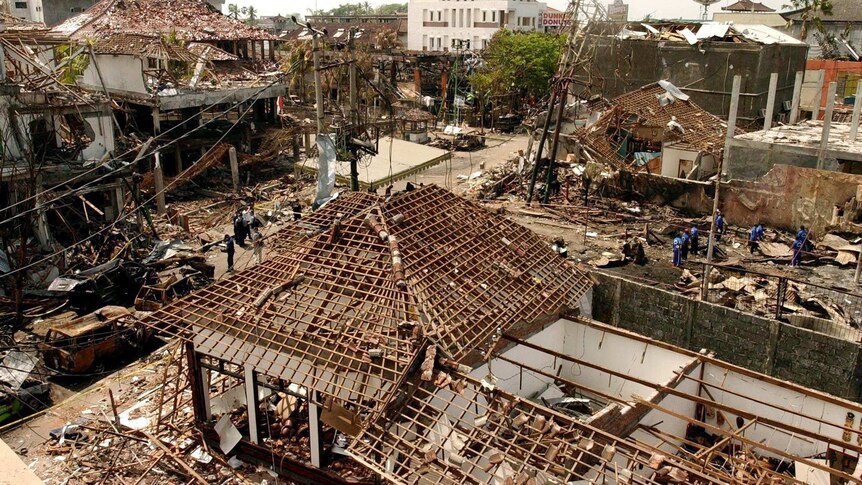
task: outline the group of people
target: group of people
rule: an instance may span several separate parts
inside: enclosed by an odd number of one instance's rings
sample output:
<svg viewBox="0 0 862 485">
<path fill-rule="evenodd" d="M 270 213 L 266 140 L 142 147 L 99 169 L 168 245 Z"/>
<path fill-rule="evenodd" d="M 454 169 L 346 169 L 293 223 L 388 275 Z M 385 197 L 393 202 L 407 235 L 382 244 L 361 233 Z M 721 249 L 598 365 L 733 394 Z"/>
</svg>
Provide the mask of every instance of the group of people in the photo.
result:
<svg viewBox="0 0 862 485">
<path fill-rule="evenodd" d="M 673 266 L 681 266 L 687 260 L 689 253 L 698 255 L 700 250 L 699 241 L 699 232 L 697 226 L 692 226 L 691 228 L 687 228 L 673 239 L 672 248 L 673 246 Z"/>
<path fill-rule="evenodd" d="M 259 231 L 260 223 L 256 217 L 253 204 L 237 210 L 233 220 L 234 236 L 224 235 L 224 241 L 226 246 L 228 273 L 233 271 L 235 255 L 235 244 L 245 248 L 246 239 L 250 239 L 252 243 L 254 260 L 257 265 L 262 261 L 262 256 L 263 238 Z"/>
<path fill-rule="evenodd" d="M 694 226 L 678 234 L 673 241 L 673 266 L 680 266 L 686 261 L 689 253 L 697 255 L 699 251 L 698 238 L 698 227 Z M 796 235 L 792 248 L 791 266 L 799 266 L 802 253 L 811 251 L 813 246 L 809 238 L 809 234 L 805 226 L 801 226 Z M 765 234 L 764 224 L 759 222 L 749 229 L 748 247 L 751 254 L 758 250 Z M 715 238 L 718 242 L 727 231 L 727 222 L 721 212 L 717 210 L 715 221 L 716 234 Z"/>
</svg>

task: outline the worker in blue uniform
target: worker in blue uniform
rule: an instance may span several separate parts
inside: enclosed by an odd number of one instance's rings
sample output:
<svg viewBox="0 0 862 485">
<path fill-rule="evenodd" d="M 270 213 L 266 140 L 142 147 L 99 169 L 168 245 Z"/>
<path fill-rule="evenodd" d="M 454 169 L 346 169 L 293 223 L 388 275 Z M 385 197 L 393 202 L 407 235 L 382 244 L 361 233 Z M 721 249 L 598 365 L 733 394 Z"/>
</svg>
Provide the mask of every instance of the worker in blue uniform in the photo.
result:
<svg viewBox="0 0 862 485">
<path fill-rule="evenodd" d="M 759 242 L 763 239 L 764 231 L 762 223 L 758 223 L 750 229 L 748 244 L 749 250 L 752 255 L 756 249 L 759 249 Z"/>
<path fill-rule="evenodd" d="M 691 253 L 696 256 L 699 252 L 699 238 L 698 234 L 699 232 L 697 226 L 692 226 L 690 230 L 691 249 Z"/>
<path fill-rule="evenodd" d="M 803 241 L 797 238 L 792 245 L 792 256 L 790 265 L 794 267 L 799 266 L 801 261 L 801 256 L 803 245 Z"/>
<path fill-rule="evenodd" d="M 687 227 L 681 235 L 682 246 L 681 244 L 681 258 L 682 262 L 687 261 L 688 253 L 689 253 L 690 241 L 689 229 Z"/>
<path fill-rule="evenodd" d="M 716 211 L 715 225 L 716 231 L 715 240 L 720 240 L 722 235 L 726 233 L 726 221 L 720 211 Z"/>
<path fill-rule="evenodd" d="M 682 265 L 681 249 L 682 245 L 682 240 L 680 236 L 678 236 L 673 239 L 672 245 L 673 249 L 673 266 L 677 267 Z"/>
</svg>

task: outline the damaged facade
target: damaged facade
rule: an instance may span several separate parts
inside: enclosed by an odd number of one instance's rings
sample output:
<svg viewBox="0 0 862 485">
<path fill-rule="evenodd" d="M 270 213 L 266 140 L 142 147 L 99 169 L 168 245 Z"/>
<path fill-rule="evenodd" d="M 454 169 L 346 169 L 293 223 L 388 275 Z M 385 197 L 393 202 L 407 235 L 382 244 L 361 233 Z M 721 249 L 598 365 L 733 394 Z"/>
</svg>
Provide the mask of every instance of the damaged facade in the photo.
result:
<svg viewBox="0 0 862 485">
<path fill-rule="evenodd" d="M 726 123 L 697 106 L 690 98 L 675 86 L 666 81 L 661 81 L 615 98 L 592 109 L 591 117 L 599 116 L 596 121 L 575 132 L 571 137 L 590 157 L 617 167 L 645 167 L 648 172 L 676 178 L 705 179 L 715 174 L 723 153 L 723 146 L 727 131 Z"/>
</svg>

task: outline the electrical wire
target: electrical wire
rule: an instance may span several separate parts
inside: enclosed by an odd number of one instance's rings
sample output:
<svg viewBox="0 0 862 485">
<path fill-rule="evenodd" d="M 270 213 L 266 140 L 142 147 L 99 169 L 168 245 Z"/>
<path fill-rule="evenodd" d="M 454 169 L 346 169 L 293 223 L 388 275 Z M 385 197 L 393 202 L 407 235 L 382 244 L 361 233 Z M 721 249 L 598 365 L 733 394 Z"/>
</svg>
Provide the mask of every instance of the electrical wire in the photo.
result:
<svg viewBox="0 0 862 485">
<path fill-rule="evenodd" d="M 72 248 L 84 243 L 109 230 L 113 230 L 120 222 L 123 218 L 119 218 L 112 223 L 82 239 L 60 250 L 50 254 L 36 261 L 21 267 L 15 269 L 0 276 L 0 280 L 21 272 L 51 259 L 67 251 Z M 160 195 L 165 192 L 178 182 L 177 178 L 169 183 L 160 191 L 155 193 L 149 198 L 133 209 L 128 215 L 141 210 L 149 203 L 156 199 Z M 228 134 L 244 117 L 253 107 L 253 103 L 251 103 L 232 125 L 230 129 L 225 131 L 213 146 L 219 145 Z M 254 95 L 255 101 L 268 86 L 265 86 Z M 201 156 L 195 164 L 200 162 L 205 157 Z M 145 232 L 141 231 L 134 237 L 136 238 Z"/>
<path fill-rule="evenodd" d="M 292 69 L 290 71 L 283 73 L 254 93 L 243 99 L 236 102 L 228 109 L 223 111 L 211 119 L 163 145 L 157 147 L 147 154 L 142 153 L 135 159 L 144 159 L 155 153 L 163 150 L 187 138 L 192 134 L 225 117 L 232 109 L 241 105 L 253 97 L 257 97 L 265 90 L 281 81 L 283 77 L 291 73 Z M 0 222 L 0 226 L 11 221 L 50 205 L 66 197 L 78 194 L 88 187 L 93 185 L 119 172 L 126 170 L 130 166 L 124 164 L 95 179 L 62 194 L 51 200 L 38 204 L 34 207 L 16 214 Z M 139 149 L 139 146 L 126 151 L 121 155 L 110 159 L 80 174 L 74 176 L 55 186 L 18 201 L 4 208 L 6 211 L 31 200 L 40 197 L 44 194 L 66 186 L 70 183 L 94 172 L 99 170 L 109 164 L 117 161 L 122 162 L 123 157 Z M 201 109 L 197 114 L 182 121 L 178 124 L 152 138 L 152 142 L 164 137 L 210 109 L 220 104 L 232 94 L 229 93 L 210 105 Z M 235 122 L 225 135 L 239 123 Z M 243 118 L 239 117 L 238 121 Z"/>
</svg>

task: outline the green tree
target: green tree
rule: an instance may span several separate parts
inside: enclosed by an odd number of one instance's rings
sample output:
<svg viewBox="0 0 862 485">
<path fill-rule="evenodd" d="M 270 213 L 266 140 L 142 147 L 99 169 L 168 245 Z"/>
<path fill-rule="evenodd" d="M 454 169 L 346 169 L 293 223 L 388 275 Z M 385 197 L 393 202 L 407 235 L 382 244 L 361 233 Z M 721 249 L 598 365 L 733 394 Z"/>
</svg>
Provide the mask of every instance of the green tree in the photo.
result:
<svg viewBox="0 0 862 485">
<path fill-rule="evenodd" d="M 800 13 L 801 26 L 800 37 L 801 41 L 806 41 L 810 22 L 819 32 L 824 33 L 824 27 L 822 21 L 824 16 L 832 16 L 832 0 L 792 0 L 791 4 L 782 6 L 785 8 L 792 8 Z"/>
<path fill-rule="evenodd" d="M 563 36 L 537 32 L 521 33 L 503 29 L 494 35 L 482 55 L 484 63 L 468 78 L 477 96 L 486 103 L 493 96 L 517 95 L 523 98 L 534 96 L 538 98 L 546 94 L 550 88 L 550 81 L 555 72 L 565 40 Z"/>
<path fill-rule="evenodd" d="M 228 5 L 228 15 L 234 18 L 234 19 L 238 19 L 240 11 L 240 9 L 237 4 L 232 3 Z"/>
<path fill-rule="evenodd" d="M 408 8 L 407 3 L 389 3 L 391 4 L 380 5 L 375 9 L 375 13 L 379 15 L 390 15 L 398 13 L 406 13 Z"/>
</svg>

